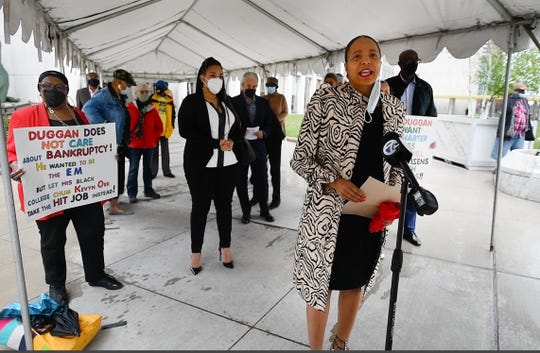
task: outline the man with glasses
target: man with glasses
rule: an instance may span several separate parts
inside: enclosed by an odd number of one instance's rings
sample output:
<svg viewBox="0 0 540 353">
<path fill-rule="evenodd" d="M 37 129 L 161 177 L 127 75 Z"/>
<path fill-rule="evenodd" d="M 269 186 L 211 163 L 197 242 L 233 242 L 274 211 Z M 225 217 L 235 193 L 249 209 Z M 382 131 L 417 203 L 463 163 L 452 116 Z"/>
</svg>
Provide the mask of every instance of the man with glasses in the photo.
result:
<svg viewBox="0 0 540 353">
<path fill-rule="evenodd" d="M 437 117 L 437 111 L 434 103 L 432 86 L 425 81 L 419 78 L 416 73 L 420 60 L 417 53 L 413 49 L 409 49 L 402 52 L 399 56 L 398 64 L 401 70 L 398 75 L 387 79 L 386 81 L 390 87 L 391 94 L 399 98 L 406 104 L 406 115 L 428 116 Z M 421 246 L 421 239 L 415 234 L 416 210 L 412 202 L 408 199 L 407 203 L 403 238 L 416 246 Z"/>
<path fill-rule="evenodd" d="M 118 195 L 110 201 L 109 215 L 128 215 L 134 213 L 123 209 L 119 207 L 118 196 L 123 194 L 125 187 L 125 161 L 128 151 L 130 132 L 130 121 L 129 114 L 126 107 L 126 100 L 131 94 L 131 87 L 137 84 L 130 73 L 122 69 L 118 69 L 113 72 L 113 80 L 108 84 L 106 88 L 100 90 L 84 105 L 83 110 L 91 123 L 96 124 L 110 122 L 114 122 L 116 127 L 116 131 L 118 178 Z"/>
</svg>

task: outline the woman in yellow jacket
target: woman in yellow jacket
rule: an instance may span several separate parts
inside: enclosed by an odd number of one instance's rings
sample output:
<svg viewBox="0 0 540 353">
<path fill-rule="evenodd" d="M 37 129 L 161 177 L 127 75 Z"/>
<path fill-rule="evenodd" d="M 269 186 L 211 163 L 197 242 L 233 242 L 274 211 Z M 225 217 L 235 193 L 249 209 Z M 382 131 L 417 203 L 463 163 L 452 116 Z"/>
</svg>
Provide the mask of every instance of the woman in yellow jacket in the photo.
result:
<svg viewBox="0 0 540 353">
<path fill-rule="evenodd" d="M 174 178 L 175 176 L 171 171 L 170 167 L 169 148 L 168 141 L 174 129 L 174 122 L 176 117 L 173 97 L 171 92 L 168 88 L 168 82 L 160 80 L 154 84 L 155 88 L 155 92 L 151 98 L 152 103 L 158 112 L 162 121 L 163 131 L 159 143 L 154 150 L 152 160 L 152 178 L 156 178 L 159 167 L 159 148 L 161 145 L 161 159 L 163 175 L 170 178 Z"/>
</svg>

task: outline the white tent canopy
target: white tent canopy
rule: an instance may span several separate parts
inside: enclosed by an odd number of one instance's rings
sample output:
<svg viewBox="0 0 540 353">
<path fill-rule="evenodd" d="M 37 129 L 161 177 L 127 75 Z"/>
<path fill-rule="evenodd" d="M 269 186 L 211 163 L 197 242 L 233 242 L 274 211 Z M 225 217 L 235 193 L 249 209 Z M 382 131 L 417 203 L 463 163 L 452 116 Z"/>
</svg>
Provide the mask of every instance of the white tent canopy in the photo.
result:
<svg viewBox="0 0 540 353">
<path fill-rule="evenodd" d="M 508 34 L 511 25 L 520 26 L 521 30 L 516 32 L 514 50 L 518 51 L 531 46 L 530 36 L 540 34 L 535 25 L 540 15 L 540 0 L 383 0 L 375 1 L 353 0 L 141 0 L 104 0 L 82 1 L 52 0 L 0 0 L 4 8 L 5 40 L 9 44 L 9 36 L 17 32 L 22 25 L 23 40 L 28 42 L 33 32 L 34 42 L 41 56 L 41 51 L 49 52 L 54 48 L 58 62 L 81 68 L 83 72 L 89 70 L 96 70 L 108 74 L 120 67 L 132 72 L 134 76 L 155 79 L 183 80 L 193 78 L 205 57 L 213 56 L 221 62 L 228 73 L 234 76 L 248 69 L 262 70 L 268 74 L 324 72 L 343 61 L 343 50 L 350 39 L 360 34 L 368 34 L 380 41 L 383 52 L 390 63 L 395 63 L 400 52 L 408 48 L 414 48 L 425 62 L 432 61 L 445 46 L 455 58 L 468 58 L 490 39 L 503 49 L 508 47 Z"/>
<path fill-rule="evenodd" d="M 540 16 L 540 0 L 380 0 L 376 1 L 354 0 L 99 0 L 85 1 L 60 0 L 0 0 L 3 9 L 5 42 L 9 44 L 11 36 L 21 29 L 23 41 L 27 42 L 33 37 L 38 53 L 54 51 L 58 66 L 80 67 L 81 71 L 96 70 L 109 75 L 115 68 L 125 68 L 137 78 L 181 80 L 193 79 L 203 58 L 215 56 L 232 77 L 248 69 L 262 71 L 266 74 L 324 72 L 342 61 L 344 48 L 350 39 L 360 34 L 370 35 L 379 41 L 388 61 L 393 64 L 402 50 L 413 47 L 424 61 L 432 61 L 445 46 L 456 58 L 468 58 L 490 39 L 501 48 L 518 51 L 532 46 L 531 40 L 539 47 L 536 23 Z M 9 175 L 4 174 L 3 179 L 20 293 L 26 346 L 32 345 L 25 283 Z M 9 170 L 3 133 L 0 137 L 0 169 Z M 496 179 L 491 246 L 493 250 L 493 235 L 500 166 L 498 162 Z M 509 71 L 507 66 L 506 84 Z"/>
</svg>

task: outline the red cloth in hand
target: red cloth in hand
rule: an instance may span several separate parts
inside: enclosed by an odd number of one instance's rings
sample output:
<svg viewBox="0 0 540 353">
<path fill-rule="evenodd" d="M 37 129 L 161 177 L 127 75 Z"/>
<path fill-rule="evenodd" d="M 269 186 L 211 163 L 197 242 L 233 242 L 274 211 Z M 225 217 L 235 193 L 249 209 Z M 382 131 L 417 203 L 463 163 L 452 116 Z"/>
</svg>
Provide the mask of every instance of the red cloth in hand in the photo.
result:
<svg viewBox="0 0 540 353">
<path fill-rule="evenodd" d="M 386 222 L 389 222 L 399 218 L 400 212 L 400 202 L 383 202 L 378 205 L 378 212 L 371 221 L 369 225 L 369 231 L 372 233 L 384 230 L 386 226 Z"/>
</svg>

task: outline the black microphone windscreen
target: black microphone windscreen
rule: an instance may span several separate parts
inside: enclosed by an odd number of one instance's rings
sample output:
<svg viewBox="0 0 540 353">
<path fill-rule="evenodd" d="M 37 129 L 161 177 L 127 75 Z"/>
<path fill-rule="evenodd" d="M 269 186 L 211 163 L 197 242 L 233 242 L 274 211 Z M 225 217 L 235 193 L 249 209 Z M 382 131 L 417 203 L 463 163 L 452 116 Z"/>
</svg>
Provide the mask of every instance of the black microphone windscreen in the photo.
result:
<svg viewBox="0 0 540 353">
<path fill-rule="evenodd" d="M 402 162 L 407 162 L 411 160 L 412 154 L 402 142 L 399 136 L 396 132 L 392 131 L 387 133 L 383 136 L 383 156 L 387 161 L 387 162 L 393 166 L 398 166 Z"/>
</svg>

